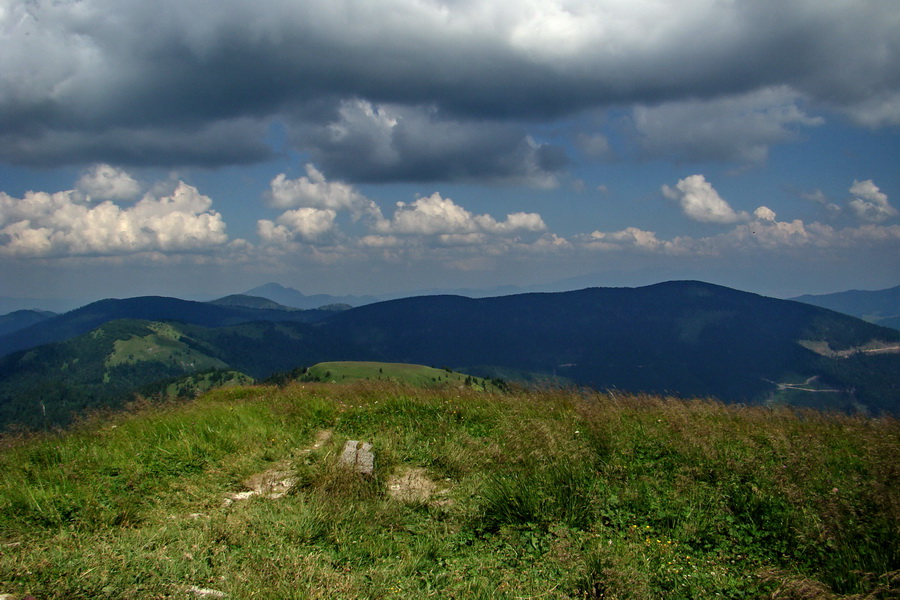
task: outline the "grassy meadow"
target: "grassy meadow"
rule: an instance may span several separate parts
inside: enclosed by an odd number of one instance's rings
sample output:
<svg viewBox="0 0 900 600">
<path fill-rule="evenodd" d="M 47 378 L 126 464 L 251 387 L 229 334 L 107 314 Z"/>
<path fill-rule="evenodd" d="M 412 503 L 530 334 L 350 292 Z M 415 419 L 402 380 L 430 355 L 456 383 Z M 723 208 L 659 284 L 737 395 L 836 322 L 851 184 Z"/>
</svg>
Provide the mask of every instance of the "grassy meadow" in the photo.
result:
<svg viewBox="0 0 900 600">
<path fill-rule="evenodd" d="M 347 383 L 359 381 L 385 381 L 409 385 L 418 388 L 454 386 L 467 386 L 480 390 L 501 391 L 498 387 L 489 380 L 454 371 L 448 368 L 438 368 L 412 364 L 357 361 L 336 361 L 319 363 L 309 368 L 303 379 L 331 383 Z"/>
<path fill-rule="evenodd" d="M 899 421 L 643 396 L 564 391 L 487 392 L 456 385 L 423 389 L 395 382 L 362 380 L 344 385 L 317 383 L 224 388 L 187 402 L 136 405 L 128 413 L 91 417 L 64 434 L 4 438 L 0 450 L 0 594 L 50 599 L 179 598 L 282 599 L 329 598 L 585 598 L 630 599 L 748 598 L 885 600 L 900 597 L 900 430 Z M 376 457 L 376 475 L 367 479 L 337 464 L 345 440 L 371 441 Z M 229 500 L 266 472 L 290 473 L 294 486 L 285 496 Z"/>
</svg>

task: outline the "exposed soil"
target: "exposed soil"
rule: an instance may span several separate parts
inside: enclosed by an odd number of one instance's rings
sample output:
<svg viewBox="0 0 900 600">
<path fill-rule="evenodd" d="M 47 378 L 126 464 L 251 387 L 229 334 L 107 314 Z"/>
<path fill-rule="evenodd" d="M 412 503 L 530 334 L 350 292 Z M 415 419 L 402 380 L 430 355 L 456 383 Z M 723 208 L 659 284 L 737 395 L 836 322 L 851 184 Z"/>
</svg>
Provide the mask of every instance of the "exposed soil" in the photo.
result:
<svg viewBox="0 0 900 600">
<path fill-rule="evenodd" d="M 243 482 L 243 486 L 248 489 L 241 492 L 231 494 L 222 502 L 226 507 L 236 501 L 244 500 L 257 496 L 269 499 L 275 499 L 280 498 L 287 494 L 297 483 L 296 473 L 290 467 L 290 461 L 286 460 L 280 462 L 270 469 L 253 475 Z M 318 449 L 331 439 L 332 434 L 331 430 L 321 430 L 316 434 L 314 442 L 311 446 L 297 450 L 291 454 L 306 454 Z"/>
<path fill-rule="evenodd" d="M 392 498 L 404 502 L 429 502 L 435 496 L 442 496 L 448 492 L 445 486 L 429 478 L 425 469 L 420 467 L 408 467 L 399 471 L 388 480 L 388 493 Z M 449 504 L 449 499 L 441 498 L 435 502 L 441 505 Z"/>
</svg>

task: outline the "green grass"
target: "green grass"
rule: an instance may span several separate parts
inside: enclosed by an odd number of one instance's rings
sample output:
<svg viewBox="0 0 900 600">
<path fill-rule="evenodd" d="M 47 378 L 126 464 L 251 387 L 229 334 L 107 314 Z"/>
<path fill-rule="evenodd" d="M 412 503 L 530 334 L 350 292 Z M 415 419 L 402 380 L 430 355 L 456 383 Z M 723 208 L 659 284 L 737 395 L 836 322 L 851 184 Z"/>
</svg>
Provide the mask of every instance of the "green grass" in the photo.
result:
<svg viewBox="0 0 900 600">
<path fill-rule="evenodd" d="M 153 394 L 165 399 L 172 399 L 192 397 L 219 387 L 249 386 L 255 383 L 251 377 L 236 371 L 211 370 L 182 376 L 170 380 L 166 380 L 147 386 L 144 390 L 152 390 Z"/>
<path fill-rule="evenodd" d="M 482 390 L 496 388 L 490 381 L 454 371 L 448 368 L 437 368 L 413 364 L 355 361 L 337 361 L 319 363 L 309 368 L 306 374 L 306 379 L 333 383 L 348 383 L 360 380 L 377 381 L 388 381 L 410 385 L 416 387 L 467 386 Z"/>
<path fill-rule="evenodd" d="M 64 435 L 6 439 L 0 457 L 0 592 L 41 598 L 190 598 L 192 588 L 221 591 L 229 598 L 617 598 L 621 599 L 764 598 L 883 600 L 900 595 L 900 425 L 895 421 L 638 396 L 550 392 L 483 393 L 464 387 L 418 389 L 382 380 L 342 385 L 303 383 L 215 390 L 192 402 L 134 407 L 131 413 L 89 420 Z M 291 467 L 299 483 L 286 497 L 222 503 L 256 473 Z M 372 441 L 377 460 L 375 477 L 362 478 L 336 464 L 344 440 Z M 398 475 L 419 472 L 434 484 L 431 497 L 394 499 Z"/>
<path fill-rule="evenodd" d="M 229 366 L 220 360 L 208 356 L 192 348 L 180 340 L 181 335 L 175 328 L 165 323 L 154 322 L 147 326 L 156 333 L 143 336 L 132 335 L 129 339 L 116 340 L 113 352 L 106 361 L 106 367 L 112 367 L 124 364 L 128 365 L 148 361 L 178 364 L 192 370 L 223 369 Z"/>
</svg>

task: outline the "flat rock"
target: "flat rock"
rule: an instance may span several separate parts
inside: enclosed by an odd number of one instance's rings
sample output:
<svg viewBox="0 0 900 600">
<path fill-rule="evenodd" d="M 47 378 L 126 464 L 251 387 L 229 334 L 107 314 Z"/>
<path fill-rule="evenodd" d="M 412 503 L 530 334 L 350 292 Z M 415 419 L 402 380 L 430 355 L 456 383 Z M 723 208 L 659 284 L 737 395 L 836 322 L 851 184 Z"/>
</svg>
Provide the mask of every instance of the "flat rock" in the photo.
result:
<svg viewBox="0 0 900 600">
<path fill-rule="evenodd" d="M 351 440 L 346 442 L 343 448 L 340 459 L 340 463 L 354 469 L 359 473 L 365 475 L 372 475 L 374 471 L 374 455 L 371 450 L 373 444 L 366 442 Z"/>
</svg>

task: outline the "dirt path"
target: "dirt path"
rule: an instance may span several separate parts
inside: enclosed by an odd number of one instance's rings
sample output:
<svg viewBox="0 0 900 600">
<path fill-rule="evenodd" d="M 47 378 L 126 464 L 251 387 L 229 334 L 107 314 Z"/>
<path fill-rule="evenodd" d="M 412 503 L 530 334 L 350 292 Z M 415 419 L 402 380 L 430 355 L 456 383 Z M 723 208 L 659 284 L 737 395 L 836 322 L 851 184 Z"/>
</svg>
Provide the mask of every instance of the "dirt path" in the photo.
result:
<svg viewBox="0 0 900 600">
<path fill-rule="evenodd" d="M 243 483 L 246 490 L 241 492 L 230 494 L 223 502 L 223 506 L 229 506 L 234 502 L 248 499 L 257 496 L 269 499 L 277 499 L 286 495 L 297 483 L 297 476 L 291 467 L 290 460 L 282 460 L 273 467 L 263 472 L 255 474 L 246 479 Z M 331 439 L 333 433 L 329 430 L 320 430 L 316 435 L 312 445 L 295 451 L 298 455 L 307 454 L 319 449 Z"/>
</svg>

